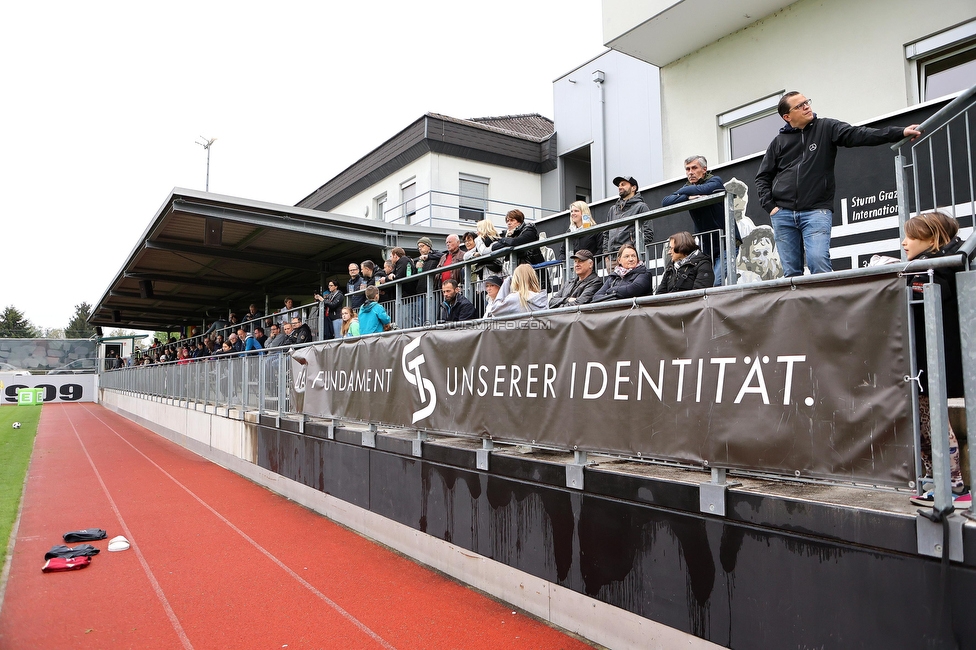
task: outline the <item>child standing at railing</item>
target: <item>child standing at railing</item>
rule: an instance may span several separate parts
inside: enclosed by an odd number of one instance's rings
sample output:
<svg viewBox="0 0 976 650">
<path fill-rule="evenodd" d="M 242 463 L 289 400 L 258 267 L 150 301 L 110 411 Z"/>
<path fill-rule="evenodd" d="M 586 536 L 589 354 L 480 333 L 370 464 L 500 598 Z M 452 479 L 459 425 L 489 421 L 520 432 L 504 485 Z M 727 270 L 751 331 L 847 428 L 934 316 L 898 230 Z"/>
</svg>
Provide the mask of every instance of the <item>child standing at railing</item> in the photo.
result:
<svg viewBox="0 0 976 650">
<path fill-rule="evenodd" d="M 956 235 L 959 228 L 957 220 L 937 212 L 919 214 L 905 223 L 905 237 L 901 245 L 910 261 L 931 259 L 956 254 L 962 242 Z M 956 290 L 955 271 L 950 269 L 934 269 L 934 281 L 941 287 L 947 398 L 963 397 L 961 350 Z M 911 309 L 915 325 L 915 349 L 920 378 L 919 412 L 922 462 L 926 478 L 932 478 L 932 446 L 927 375 L 924 311 L 923 304 L 914 304 Z M 950 471 L 954 505 L 965 509 L 971 505 L 971 496 L 964 483 L 961 472 L 958 443 L 954 433 L 949 425 Z M 910 273 L 908 278 L 913 300 L 922 300 L 924 286 L 928 281 L 928 269 L 914 274 Z M 934 490 L 923 487 L 923 494 L 911 498 L 912 502 L 921 505 L 932 505 L 934 501 Z"/>
</svg>

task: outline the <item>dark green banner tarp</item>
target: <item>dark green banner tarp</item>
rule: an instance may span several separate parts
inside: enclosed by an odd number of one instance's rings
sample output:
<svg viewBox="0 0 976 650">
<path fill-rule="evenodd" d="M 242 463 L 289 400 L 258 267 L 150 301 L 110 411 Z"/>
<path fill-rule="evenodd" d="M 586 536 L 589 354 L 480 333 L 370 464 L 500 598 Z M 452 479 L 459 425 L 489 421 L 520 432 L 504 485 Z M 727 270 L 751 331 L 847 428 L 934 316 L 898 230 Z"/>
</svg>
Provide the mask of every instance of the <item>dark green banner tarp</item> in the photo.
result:
<svg viewBox="0 0 976 650">
<path fill-rule="evenodd" d="M 323 344 L 294 353 L 308 365 L 293 367 L 306 414 L 493 437 L 497 439 L 583 449 L 793 475 L 907 486 L 914 472 L 907 348 L 907 316 L 904 281 L 892 276 L 864 278 L 784 287 L 745 286 L 739 291 L 693 296 L 632 308 L 551 315 L 441 329 L 405 332 Z"/>
</svg>

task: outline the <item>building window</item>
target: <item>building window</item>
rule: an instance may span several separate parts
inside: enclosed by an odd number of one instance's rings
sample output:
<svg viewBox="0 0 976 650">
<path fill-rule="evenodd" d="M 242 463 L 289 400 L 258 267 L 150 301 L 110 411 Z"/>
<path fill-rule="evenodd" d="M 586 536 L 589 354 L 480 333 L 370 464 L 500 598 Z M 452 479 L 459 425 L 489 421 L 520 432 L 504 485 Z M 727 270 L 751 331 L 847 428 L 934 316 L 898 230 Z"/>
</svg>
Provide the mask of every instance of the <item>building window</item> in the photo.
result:
<svg viewBox="0 0 976 650">
<path fill-rule="evenodd" d="M 976 84 L 976 21 L 971 21 L 906 46 L 906 57 L 912 65 L 917 84 L 919 101 L 926 101 L 964 90 Z"/>
<path fill-rule="evenodd" d="M 373 199 L 373 217 L 378 220 L 385 221 L 385 213 L 387 201 L 387 193 L 384 193 Z"/>
<path fill-rule="evenodd" d="M 401 185 L 401 202 L 405 223 L 410 224 L 412 218 L 416 213 L 416 183 L 414 178 Z"/>
<path fill-rule="evenodd" d="M 719 125 L 723 130 L 725 138 L 725 152 L 728 160 L 738 159 L 765 150 L 784 123 L 782 118 L 777 114 L 776 107 L 783 94 L 778 93 L 718 116 Z"/>
<path fill-rule="evenodd" d="M 485 219 L 487 210 L 489 179 L 462 173 L 459 176 L 459 218 L 464 220 L 479 221 Z"/>
</svg>

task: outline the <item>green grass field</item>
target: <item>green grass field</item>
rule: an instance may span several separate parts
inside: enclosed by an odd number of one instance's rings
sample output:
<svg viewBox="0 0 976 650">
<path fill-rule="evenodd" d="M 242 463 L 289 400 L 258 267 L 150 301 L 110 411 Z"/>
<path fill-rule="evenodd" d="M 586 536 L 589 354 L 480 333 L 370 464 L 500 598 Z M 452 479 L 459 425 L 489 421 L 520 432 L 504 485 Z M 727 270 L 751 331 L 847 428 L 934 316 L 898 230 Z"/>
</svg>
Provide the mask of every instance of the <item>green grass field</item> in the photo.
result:
<svg viewBox="0 0 976 650">
<path fill-rule="evenodd" d="M 16 518 L 42 406 L 0 406 L 0 568 L 5 561 L 12 527 Z M 21 422 L 21 428 L 15 429 L 11 426 L 15 422 Z"/>
</svg>

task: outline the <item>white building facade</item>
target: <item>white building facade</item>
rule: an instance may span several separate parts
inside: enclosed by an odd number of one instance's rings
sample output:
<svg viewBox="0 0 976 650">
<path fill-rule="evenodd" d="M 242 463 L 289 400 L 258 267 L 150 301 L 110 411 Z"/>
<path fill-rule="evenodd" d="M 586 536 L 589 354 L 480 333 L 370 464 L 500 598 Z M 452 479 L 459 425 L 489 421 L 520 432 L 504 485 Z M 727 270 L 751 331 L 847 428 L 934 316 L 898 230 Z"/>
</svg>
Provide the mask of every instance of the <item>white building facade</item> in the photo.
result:
<svg viewBox="0 0 976 650">
<path fill-rule="evenodd" d="M 510 209 L 521 209 L 528 219 L 536 220 L 553 213 L 558 207 L 544 205 L 542 176 L 556 168 L 554 151 L 555 141 L 552 121 L 539 115 L 527 115 L 465 120 L 429 113 L 418 120 L 355 163 L 300 202 L 298 206 L 327 211 L 333 213 L 408 225 L 427 226 L 442 230 L 473 230 L 477 220 L 488 218 L 497 226 L 504 226 L 504 216 Z"/>
<path fill-rule="evenodd" d="M 775 113 L 776 103 L 785 91 L 798 90 L 813 100 L 816 112 L 855 124 L 963 89 L 976 83 L 976 4 L 969 0 L 946 0 L 935 5 L 909 0 L 801 0 L 797 2 L 754 0 L 720 3 L 705 0 L 603 0 L 604 40 L 608 46 L 660 66 L 664 172 L 669 177 L 681 174 L 684 157 L 699 153 L 718 164 L 763 151 L 783 122 Z"/>
<path fill-rule="evenodd" d="M 618 194 L 611 180 L 616 176 L 634 176 L 642 186 L 663 180 L 660 93 L 660 81 L 657 67 L 617 51 L 610 50 L 553 81 L 554 115 L 558 131 L 557 149 L 558 159 L 557 178 L 557 202 L 563 210 L 573 201 L 596 202 Z"/>
</svg>

